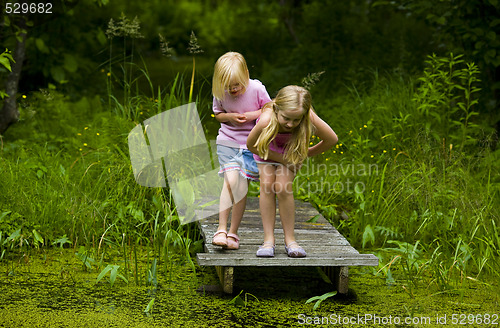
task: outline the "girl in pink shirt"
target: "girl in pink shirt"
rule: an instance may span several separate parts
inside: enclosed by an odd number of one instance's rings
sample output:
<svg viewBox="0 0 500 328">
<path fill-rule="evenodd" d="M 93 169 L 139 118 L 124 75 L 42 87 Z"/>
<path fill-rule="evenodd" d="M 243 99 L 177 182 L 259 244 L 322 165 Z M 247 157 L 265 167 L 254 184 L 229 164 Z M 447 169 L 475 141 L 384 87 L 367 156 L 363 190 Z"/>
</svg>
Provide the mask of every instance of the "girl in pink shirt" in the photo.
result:
<svg viewBox="0 0 500 328">
<path fill-rule="evenodd" d="M 241 54 L 234 52 L 228 52 L 219 58 L 215 64 L 213 80 L 213 110 L 216 118 L 221 124 L 217 138 L 217 153 L 220 165 L 219 175 L 225 179 L 220 198 L 219 219 L 218 229 L 213 238 L 212 243 L 228 249 L 239 249 L 239 238 L 237 233 L 246 205 L 246 197 L 250 180 L 258 181 L 259 174 L 253 155 L 247 148 L 247 138 L 261 112 L 260 109 L 271 100 L 264 85 L 260 81 L 250 79 L 245 59 Z M 232 207 L 230 231 L 227 231 L 227 224 Z"/>
</svg>

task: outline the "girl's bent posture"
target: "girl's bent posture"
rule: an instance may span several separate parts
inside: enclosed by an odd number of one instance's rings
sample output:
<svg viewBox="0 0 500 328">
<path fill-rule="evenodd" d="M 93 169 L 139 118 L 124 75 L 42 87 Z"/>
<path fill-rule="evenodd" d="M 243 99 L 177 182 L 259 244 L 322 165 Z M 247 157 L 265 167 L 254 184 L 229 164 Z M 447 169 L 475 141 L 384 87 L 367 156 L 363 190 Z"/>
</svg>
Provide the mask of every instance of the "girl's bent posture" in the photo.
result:
<svg viewBox="0 0 500 328">
<path fill-rule="evenodd" d="M 260 116 L 262 106 L 271 100 L 264 86 L 260 81 L 249 79 L 249 74 L 245 59 L 241 54 L 234 52 L 228 52 L 219 58 L 215 65 L 213 80 L 213 109 L 216 118 L 221 124 L 217 138 L 217 153 L 220 165 L 219 175 L 224 177 L 224 183 L 220 198 L 219 217 L 219 224 L 218 229 L 213 238 L 212 243 L 228 249 L 239 249 L 239 238 L 237 233 L 246 205 L 246 197 L 250 180 L 258 180 L 258 170 L 252 153 L 247 149 L 246 142 L 249 133 L 255 125 L 255 120 Z M 228 233 L 226 229 L 232 206 L 231 225 Z"/>
<path fill-rule="evenodd" d="M 296 242 L 294 234 L 295 210 L 292 186 L 294 178 L 302 163 L 307 157 L 319 154 L 329 149 L 336 144 L 338 140 L 337 136 L 327 123 L 326 123 L 313 112 L 311 94 L 305 89 L 298 86 L 288 86 L 281 89 L 274 100 L 266 105 L 256 125 L 250 133 L 247 142 L 248 149 L 252 151 L 257 164 L 260 176 L 260 209 L 263 223 L 264 237 L 264 242 L 257 252 L 258 257 L 273 257 L 275 246 L 274 232 L 276 212 L 276 197 L 278 198 L 279 210 L 285 238 L 285 250 L 289 257 L 305 257 L 307 252 Z M 322 140 L 315 146 L 308 148 L 312 130 Z"/>
</svg>

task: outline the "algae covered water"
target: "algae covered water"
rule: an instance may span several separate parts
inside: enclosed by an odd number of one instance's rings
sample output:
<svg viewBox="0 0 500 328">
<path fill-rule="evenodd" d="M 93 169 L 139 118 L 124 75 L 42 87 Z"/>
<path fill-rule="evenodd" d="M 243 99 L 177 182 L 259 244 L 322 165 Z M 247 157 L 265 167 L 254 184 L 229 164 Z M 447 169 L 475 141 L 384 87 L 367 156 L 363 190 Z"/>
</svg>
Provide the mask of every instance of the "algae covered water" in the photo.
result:
<svg viewBox="0 0 500 328">
<path fill-rule="evenodd" d="M 111 287 L 110 274 L 97 281 L 100 272 L 96 267 L 89 270 L 75 255 L 75 250 L 66 249 L 35 253 L 30 255 L 21 255 L 0 261 L 0 296 L 0 327 L 153 327 L 218 327 L 230 325 L 234 327 L 287 327 L 317 325 L 325 326 L 414 327 L 426 326 L 430 327 L 459 325 L 463 323 L 472 326 L 493 326 L 500 323 L 498 317 L 500 313 L 498 286 L 481 283 L 468 284 L 463 290 L 443 292 L 421 287 L 411 289 L 403 283 L 389 282 L 366 268 L 351 268 L 349 293 L 345 296 L 337 295 L 326 299 L 313 311 L 315 301 L 305 304 L 308 299 L 331 291 L 331 286 L 322 280 L 315 268 L 236 268 L 235 295 L 226 295 L 213 291 L 217 283 L 215 269 L 197 267 L 194 274 L 190 265 L 181 261 L 169 266 L 168 275 L 159 271 L 157 281 L 148 283 L 148 270 L 139 270 L 144 273 L 137 280 L 131 276 L 126 281 L 118 278 Z M 148 267 L 144 256 L 138 264 L 142 268 Z"/>
</svg>

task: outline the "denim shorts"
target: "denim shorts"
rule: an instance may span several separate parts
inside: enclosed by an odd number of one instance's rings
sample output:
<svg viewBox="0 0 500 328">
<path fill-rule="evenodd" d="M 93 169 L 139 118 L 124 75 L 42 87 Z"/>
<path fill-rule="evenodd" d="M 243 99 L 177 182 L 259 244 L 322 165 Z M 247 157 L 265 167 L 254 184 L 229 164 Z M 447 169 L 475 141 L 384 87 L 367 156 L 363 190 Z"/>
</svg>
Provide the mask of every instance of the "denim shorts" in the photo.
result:
<svg viewBox="0 0 500 328">
<path fill-rule="evenodd" d="M 246 149 L 229 147 L 223 145 L 217 144 L 217 154 L 219 161 L 220 165 L 219 176 L 223 177 L 225 172 L 232 171 L 239 171 L 240 175 L 247 179 L 255 181 L 259 181 L 259 175 L 257 165 L 253 157 L 253 153 Z"/>
</svg>

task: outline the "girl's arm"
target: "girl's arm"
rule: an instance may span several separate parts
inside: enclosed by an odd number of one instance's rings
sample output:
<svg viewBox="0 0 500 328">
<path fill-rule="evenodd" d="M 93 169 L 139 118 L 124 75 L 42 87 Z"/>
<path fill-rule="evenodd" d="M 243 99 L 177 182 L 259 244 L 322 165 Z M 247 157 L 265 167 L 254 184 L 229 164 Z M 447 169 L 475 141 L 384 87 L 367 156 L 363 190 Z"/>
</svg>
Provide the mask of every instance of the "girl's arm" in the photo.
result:
<svg viewBox="0 0 500 328">
<path fill-rule="evenodd" d="M 257 119 L 261 115 L 262 111 L 261 109 L 258 110 L 249 112 L 245 112 L 246 117 L 248 121 L 253 121 Z"/>
<path fill-rule="evenodd" d="M 247 116 L 244 114 L 236 113 L 232 113 L 220 112 L 222 113 L 215 114 L 215 117 L 219 122 L 224 123 L 229 122 L 234 124 L 235 125 L 239 125 L 247 122 Z"/>
<path fill-rule="evenodd" d="M 311 122 L 315 128 L 315 135 L 321 139 L 319 143 L 309 148 L 308 153 L 309 157 L 317 155 L 322 153 L 333 147 L 338 141 L 338 137 L 329 125 L 320 118 L 315 112 L 311 110 L 310 112 L 311 118 Z"/>
</svg>

